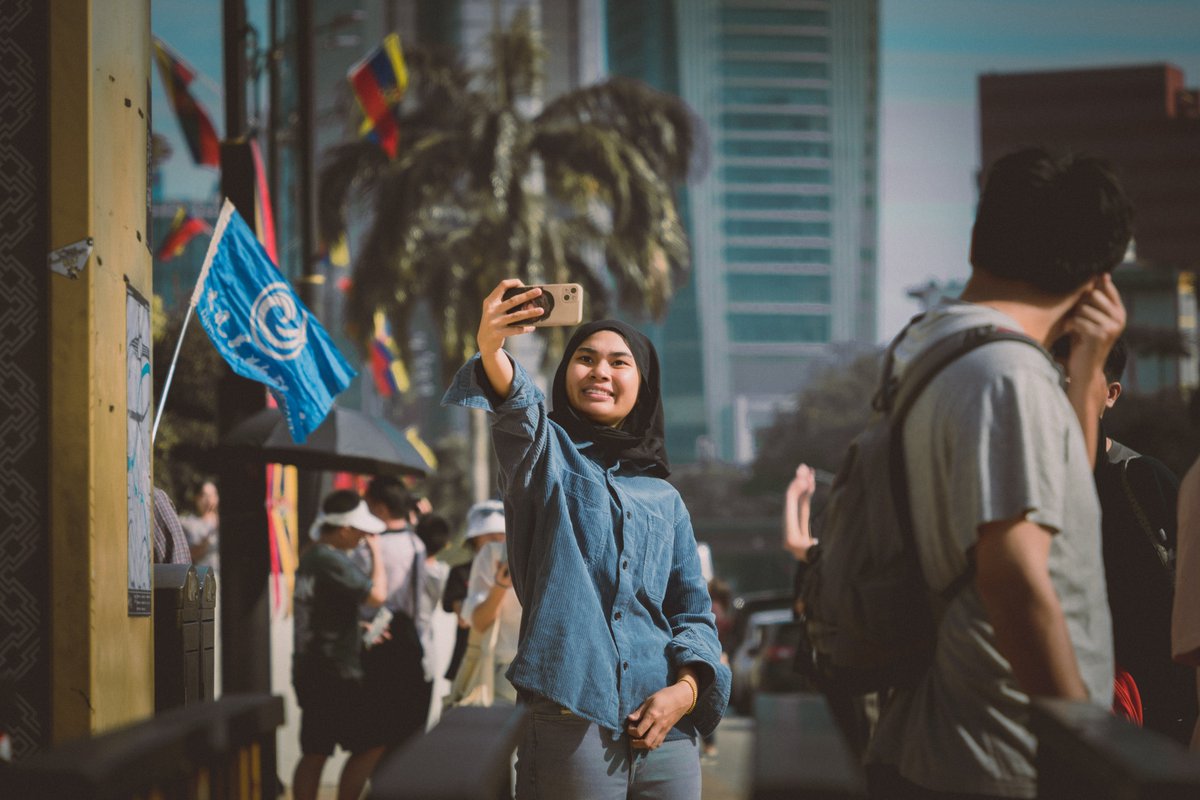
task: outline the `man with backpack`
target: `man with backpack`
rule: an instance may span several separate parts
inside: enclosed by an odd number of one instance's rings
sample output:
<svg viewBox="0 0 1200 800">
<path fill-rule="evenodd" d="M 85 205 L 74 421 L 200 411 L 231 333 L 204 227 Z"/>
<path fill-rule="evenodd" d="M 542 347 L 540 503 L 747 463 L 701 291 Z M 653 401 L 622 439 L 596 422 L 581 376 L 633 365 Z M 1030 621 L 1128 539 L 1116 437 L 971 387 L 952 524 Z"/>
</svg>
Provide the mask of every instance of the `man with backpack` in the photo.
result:
<svg viewBox="0 0 1200 800">
<path fill-rule="evenodd" d="M 1130 238 L 1131 209 L 1112 171 L 1091 158 L 1058 158 L 1034 148 L 1005 156 L 992 167 L 979 203 L 971 244 L 972 274 L 960 301 L 948 301 L 913 321 L 890 350 L 883 393 L 905 395 L 909 369 L 933 375 L 906 406 L 898 442 L 908 489 L 896 497 L 898 512 L 908 516 L 921 579 L 931 595 L 932 642 L 929 664 L 888 698 L 866 755 L 873 793 L 881 797 L 1035 797 L 1035 739 L 1028 724 L 1030 696 L 1043 695 L 1111 705 L 1113 674 L 1112 640 L 1100 543 L 1100 509 L 1092 477 L 1104 360 L 1125 324 L 1125 312 L 1109 273 L 1122 259 Z M 1003 341 L 979 339 L 983 346 L 954 345 L 937 369 L 930 370 L 923 356 L 970 330 L 1004 331 Z M 1045 348 L 1065 333 L 1073 340 L 1066 385 Z M 833 557 L 838 543 L 821 534 L 822 547 Z"/>
</svg>

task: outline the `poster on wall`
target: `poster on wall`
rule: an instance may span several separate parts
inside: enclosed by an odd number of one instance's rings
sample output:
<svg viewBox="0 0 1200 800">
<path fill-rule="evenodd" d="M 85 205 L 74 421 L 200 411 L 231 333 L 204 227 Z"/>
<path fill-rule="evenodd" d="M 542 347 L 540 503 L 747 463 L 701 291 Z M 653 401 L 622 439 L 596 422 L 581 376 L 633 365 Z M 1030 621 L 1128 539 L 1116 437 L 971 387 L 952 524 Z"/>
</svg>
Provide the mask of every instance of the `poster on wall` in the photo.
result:
<svg viewBox="0 0 1200 800">
<path fill-rule="evenodd" d="M 151 370 L 151 332 L 150 307 L 146 300 L 132 288 L 128 286 L 126 309 L 127 430 L 128 589 L 128 616 L 149 616 L 151 612 L 152 516 L 152 487 L 150 470 L 152 417 L 151 408 L 152 375 Z"/>
</svg>

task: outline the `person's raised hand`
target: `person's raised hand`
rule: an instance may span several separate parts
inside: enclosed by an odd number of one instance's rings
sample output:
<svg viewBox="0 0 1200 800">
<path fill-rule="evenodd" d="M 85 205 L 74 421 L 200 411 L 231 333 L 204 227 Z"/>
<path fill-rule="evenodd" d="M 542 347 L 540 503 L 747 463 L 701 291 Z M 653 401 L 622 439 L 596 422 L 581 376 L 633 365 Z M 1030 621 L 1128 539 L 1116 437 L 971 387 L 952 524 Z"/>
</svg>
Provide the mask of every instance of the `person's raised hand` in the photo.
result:
<svg viewBox="0 0 1200 800">
<path fill-rule="evenodd" d="M 501 281 L 491 293 L 484 299 L 479 327 L 476 338 L 480 354 L 491 354 L 500 350 L 508 336 L 530 333 L 536 329 L 533 325 L 519 324 L 542 315 L 543 311 L 540 307 L 519 308 L 539 296 L 542 290 L 535 287 L 505 300 L 503 296 L 506 290 L 524 285 L 519 279 L 511 278 Z"/>
<path fill-rule="evenodd" d="M 815 491 L 815 474 L 812 468 L 805 464 L 800 464 L 797 468 L 794 476 L 787 488 L 788 494 L 800 501 L 811 498 Z"/>
<path fill-rule="evenodd" d="M 1085 292 L 1070 313 L 1062 329 L 1071 336 L 1071 349 L 1066 372 L 1072 383 L 1078 382 L 1086 385 L 1103 367 L 1111 348 L 1120 336 L 1126 326 L 1126 312 L 1119 293 L 1109 273 L 1098 278 L 1091 289 Z"/>
</svg>

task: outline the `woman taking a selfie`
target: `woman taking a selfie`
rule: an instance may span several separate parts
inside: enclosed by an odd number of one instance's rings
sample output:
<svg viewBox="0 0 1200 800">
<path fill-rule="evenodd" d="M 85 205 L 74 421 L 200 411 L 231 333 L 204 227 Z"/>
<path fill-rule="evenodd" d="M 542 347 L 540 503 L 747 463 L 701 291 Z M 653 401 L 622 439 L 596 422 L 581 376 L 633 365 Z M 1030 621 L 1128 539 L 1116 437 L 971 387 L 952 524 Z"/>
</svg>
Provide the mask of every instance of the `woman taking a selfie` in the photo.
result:
<svg viewBox="0 0 1200 800">
<path fill-rule="evenodd" d="M 461 368 L 442 402 L 490 410 L 507 520 L 510 575 L 524 611 L 518 652 L 507 674 L 534 715 L 518 753 L 517 798 L 536 798 L 653 798 L 697 800 L 700 796 L 699 736 L 713 731 L 724 711 L 729 693 L 729 669 L 721 664 L 715 623 L 689 517 L 678 492 L 663 479 L 668 473 L 657 357 L 650 340 L 624 323 L 608 320 L 580 325 L 569 341 L 552 383 L 553 413 L 528 374 L 501 349 L 508 336 L 530 333 L 542 309 L 525 305 L 541 293 L 537 287 L 503 300 L 504 290 L 522 285 L 512 279 L 501 282 L 485 300 L 477 337 L 480 352 Z"/>
</svg>

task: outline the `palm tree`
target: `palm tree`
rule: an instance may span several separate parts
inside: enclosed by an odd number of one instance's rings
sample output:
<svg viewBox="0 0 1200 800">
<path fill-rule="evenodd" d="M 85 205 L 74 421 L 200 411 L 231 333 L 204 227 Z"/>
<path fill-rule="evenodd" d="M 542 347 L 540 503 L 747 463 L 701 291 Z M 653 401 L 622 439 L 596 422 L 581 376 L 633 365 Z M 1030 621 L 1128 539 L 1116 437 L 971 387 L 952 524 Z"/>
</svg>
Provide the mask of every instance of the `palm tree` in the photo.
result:
<svg viewBox="0 0 1200 800">
<path fill-rule="evenodd" d="M 673 291 L 689 270 L 688 245 L 676 209 L 674 190 L 691 172 L 697 123 L 683 101 L 628 79 L 617 78 L 562 95 L 535 113 L 545 53 L 527 14 L 518 14 L 509 29 L 493 33 L 491 66 L 477 74 L 434 52 L 412 49 L 408 59 L 410 86 L 399 115 L 402 144 L 394 161 L 365 139 L 344 143 L 327 151 L 320 178 L 319 231 L 325 241 L 333 242 L 345 232 L 347 207 L 365 197 L 372 207 L 371 219 L 358 250 L 346 311 L 347 327 L 362 342 L 378 310 L 387 313 L 407 361 L 406 331 L 423 300 L 437 311 L 443 369 L 450 373 L 474 348 L 474 331 L 482 299 L 503 277 L 520 277 L 526 284 L 576 282 L 584 286 L 592 317 L 616 309 L 661 319 Z"/>
</svg>

